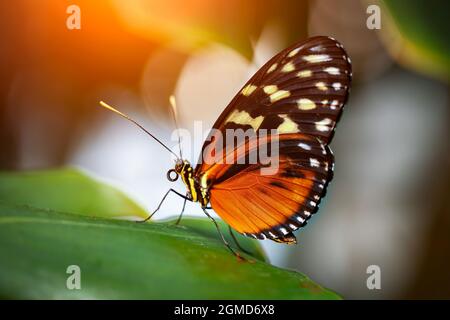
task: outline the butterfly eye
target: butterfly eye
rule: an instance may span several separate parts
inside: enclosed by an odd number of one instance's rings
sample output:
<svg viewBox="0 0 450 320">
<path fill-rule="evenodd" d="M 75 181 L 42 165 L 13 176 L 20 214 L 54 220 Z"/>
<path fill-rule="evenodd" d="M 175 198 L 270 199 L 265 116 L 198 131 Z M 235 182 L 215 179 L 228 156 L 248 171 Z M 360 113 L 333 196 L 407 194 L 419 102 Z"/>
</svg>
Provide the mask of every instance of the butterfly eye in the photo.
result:
<svg viewBox="0 0 450 320">
<path fill-rule="evenodd" d="M 167 173 L 167 178 L 169 181 L 174 182 L 178 180 L 179 175 L 176 171 L 175 169 L 170 169 Z"/>
</svg>

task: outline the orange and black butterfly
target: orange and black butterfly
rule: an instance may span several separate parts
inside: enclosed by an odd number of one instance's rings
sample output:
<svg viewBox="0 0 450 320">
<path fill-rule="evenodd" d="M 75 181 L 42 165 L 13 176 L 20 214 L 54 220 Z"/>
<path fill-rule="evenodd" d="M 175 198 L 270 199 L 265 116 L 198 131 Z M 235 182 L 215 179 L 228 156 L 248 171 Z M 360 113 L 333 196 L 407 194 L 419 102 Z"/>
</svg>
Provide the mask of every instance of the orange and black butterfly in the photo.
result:
<svg viewBox="0 0 450 320">
<path fill-rule="evenodd" d="M 254 150 L 276 139 L 278 144 L 278 171 L 269 175 L 260 173 L 265 164 L 257 163 L 216 161 L 202 152 L 198 164 L 194 167 L 187 161 L 176 155 L 160 141 L 129 117 L 103 103 L 102 105 L 133 121 L 177 157 L 175 167 L 167 173 L 168 180 L 175 181 L 179 175 L 188 189 L 185 195 L 171 189 L 165 195 L 157 208 L 150 217 L 157 211 L 168 194 L 174 192 L 188 201 L 199 202 L 204 212 L 214 223 L 228 248 L 235 253 L 225 240 L 217 224 L 207 211 L 212 208 L 231 228 L 244 235 L 257 239 L 270 239 L 277 242 L 291 244 L 297 242 L 293 232 L 306 224 L 307 220 L 318 210 L 319 203 L 325 195 L 327 186 L 333 176 L 334 158 L 329 146 L 349 93 L 352 74 L 350 60 L 342 45 L 333 38 L 318 36 L 296 44 L 280 52 L 266 63 L 245 85 L 233 99 L 214 124 L 212 131 L 224 133 L 228 130 L 251 130 L 256 134 L 230 150 L 226 142 L 220 145 L 211 133 L 201 150 L 223 148 L 221 160 L 230 153 L 239 153 L 241 157 L 246 157 Z M 268 130 L 277 134 L 262 137 L 260 133 Z"/>
</svg>

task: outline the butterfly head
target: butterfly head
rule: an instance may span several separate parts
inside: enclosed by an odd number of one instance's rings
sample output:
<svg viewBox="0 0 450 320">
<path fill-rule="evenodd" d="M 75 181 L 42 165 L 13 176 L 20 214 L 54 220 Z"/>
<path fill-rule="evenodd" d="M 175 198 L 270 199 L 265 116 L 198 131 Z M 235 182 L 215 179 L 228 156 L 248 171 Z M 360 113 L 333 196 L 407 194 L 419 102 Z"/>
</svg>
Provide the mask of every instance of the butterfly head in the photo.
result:
<svg viewBox="0 0 450 320">
<path fill-rule="evenodd" d="M 167 176 L 168 180 L 173 182 L 177 180 L 180 175 L 183 178 L 188 176 L 191 175 L 193 170 L 191 165 L 187 160 L 177 159 L 177 160 L 173 169 L 171 169 L 167 172 Z M 184 178 L 183 181 L 185 180 Z"/>
</svg>

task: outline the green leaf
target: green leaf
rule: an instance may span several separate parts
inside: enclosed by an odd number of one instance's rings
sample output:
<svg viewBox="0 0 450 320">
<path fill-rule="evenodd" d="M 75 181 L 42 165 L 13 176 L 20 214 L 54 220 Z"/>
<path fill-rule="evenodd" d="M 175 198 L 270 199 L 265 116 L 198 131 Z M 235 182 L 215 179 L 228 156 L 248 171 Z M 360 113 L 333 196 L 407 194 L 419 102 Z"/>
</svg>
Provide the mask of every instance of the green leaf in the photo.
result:
<svg viewBox="0 0 450 320">
<path fill-rule="evenodd" d="M 0 201 L 0 297 L 18 299 L 55 299 L 228 299 L 340 299 L 338 295 L 318 285 L 301 273 L 275 267 L 266 262 L 257 241 L 237 236 L 241 245 L 250 251 L 252 255 L 243 254 L 248 261 L 240 261 L 227 250 L 219 238 L 213 224 L 207 219 L 183 219 L 180 226 L 175 225 L 174 221 L 143 223 L 65 213 L 26 205 Z M 81 268 L 81 290 L 67 290 L 66 283 L 69 276 L 66 271 L 72 264 Z M 82 182 L 78 191 L 73 188 L 70 197 L 76 199 L 79 192 L 84 193 Z M 15 174 L 2 174 L 0 185 L 4 184 L 5 176 L 13 182 Z M 41 192 L 40 206 L 46 208 L 45 200 Z M 122 197 L 118 192 L 110 193 L 110 197 Z M 61 170 L 60 175 L 67 176 L 67 170 Z M 94 183 L 85 176 L 87 185 Z M 225 224 L 220 223 L 221 229 L 225 231 Z M 26 202 L 26 198 L 20 198 L 21 203 Z M 58 176 L 58 171 L 53 171 L 53 175 Z M 58 183 L 52 187 L 58 189 Z M 25 173 L 18 173 L 21 178 Z M 232 241 L 227 233 L 228 241 Z M 21 191 L 17 186 L 15 191 Z"/>
<path fill-rule="evenodd" d="M 128 216 L 143 217 L 149 216 L 147 212 L 118 190 L 110 186 L 97 182 L 78 170 L 71 168 L 57 170 L 21 172 L 17 173 L 0 172 L 0 201 L 16 204 L 24 204 L 39 208 L 84 215 L 90 215 L 94 214 L 98 217 L 124 217 Z"/>
</svg>

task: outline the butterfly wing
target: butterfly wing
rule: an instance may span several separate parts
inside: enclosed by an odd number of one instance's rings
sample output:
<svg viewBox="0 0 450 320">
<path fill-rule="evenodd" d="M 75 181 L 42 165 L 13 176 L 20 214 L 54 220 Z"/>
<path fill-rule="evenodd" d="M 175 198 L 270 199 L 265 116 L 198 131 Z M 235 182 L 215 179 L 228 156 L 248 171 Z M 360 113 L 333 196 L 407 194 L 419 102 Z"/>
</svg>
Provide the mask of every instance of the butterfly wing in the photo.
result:
<svg viewBox="0 0 450 320">
<path fill-rule="evenodd" d="M 313 37 L 306 41 L 294 45 L 282 51 L 266 63 L 245 85 L 230 103 L 218 119 L 204 145 L 202 150 L 225 149 L 228 145 L 220 146 L 215 136 L 219 131 L 225 138 L 227 129 L 253 130 L 258 135 L 265 130 L 275 129 L 280 142 L 279 154 L 280 158 L 280 170 L 271 176 L 257 175 L 260 166 L 217 163 L 211 153 L 202 152 L 195 173 L 202 185 L 210 190 L 210 199 L 213 209 L 237 231 L 259 237 L 268 237 L 286 242 L 291 238 L 290 231 L 303 223 L 295 217 L 306 220 L 318 207 L 311 208 L 312 201 L 317 204 L 325 193 L 326 185 L 332 178 L 328 171 L 319 176 L 318 170 L 332 168 L 333 158 L 328 147 L 348 96 L 348 92 L 351 80 L 351 62 L 341 44 L 329 37 Z M 242 147 L 248 153 L 251 142 L 247 141 Z M 253 144 L 259 145 L 258 139 L 254 139 Z"/>
<path fill-rule="evenodd" d="M 319 36 L 294 45 L 282 51 L 270 60 L 247 82 L 239 93 L 234 98 L 216 121 L 213 127 L 220 130 L 245 126 L 256 129 L 268 129 L 277 128 L 286 120 L 279 115 L 287 114 L 297 126 L 298 131 L 320 137 L 323 142 L 327 143 L 331 141 L 334 129 L 348 96 L 348 91 L 351 79 L 351 67 L 350 60 L 341 44 L 332 38 Z M 287 132 L 281 128 L 279 133 L 293 133 Z M 247 120 L 243 115 L 244 111 L 248 115 Z"/>
</svg>

